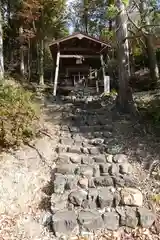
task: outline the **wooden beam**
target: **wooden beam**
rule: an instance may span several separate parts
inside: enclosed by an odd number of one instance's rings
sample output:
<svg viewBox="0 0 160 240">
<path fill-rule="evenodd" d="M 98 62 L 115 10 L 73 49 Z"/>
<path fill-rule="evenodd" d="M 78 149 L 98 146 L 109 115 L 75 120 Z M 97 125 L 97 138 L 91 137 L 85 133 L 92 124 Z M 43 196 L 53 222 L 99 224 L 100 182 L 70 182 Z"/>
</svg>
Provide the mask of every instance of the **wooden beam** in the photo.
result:
<svg viewBox="0 0 160 240">
<path fill-rule="evenodd" d="M 99 55 L 66 55 L 62 54 L 61 53 L 60 58 L 92 58 L 90 59 L 95 58 L 99 58 Z"/>
<path fill-rule="evenodd" d="M 60 52 L 59 49 L 57 53 L 56 66 L 55 75 L 54 82 L 54 86 L 53 95 L 56 96 L 57 88 L 58 79 L 59 69 L 60 56 Z"/>
<path fill-rule="evenodd" d="M 65 47 L 66 48 L 61 48 L 61 51 L 69 52 L 69 51 L 73 52 L 72 51 L 80 52 L 78 51 L 83 52 L 90 52 L 90 51 L 95 53 L 95 51 L 92 47 L 92 49 L 88 48 L 76 47 L 69 48 Z"/>
</svg>

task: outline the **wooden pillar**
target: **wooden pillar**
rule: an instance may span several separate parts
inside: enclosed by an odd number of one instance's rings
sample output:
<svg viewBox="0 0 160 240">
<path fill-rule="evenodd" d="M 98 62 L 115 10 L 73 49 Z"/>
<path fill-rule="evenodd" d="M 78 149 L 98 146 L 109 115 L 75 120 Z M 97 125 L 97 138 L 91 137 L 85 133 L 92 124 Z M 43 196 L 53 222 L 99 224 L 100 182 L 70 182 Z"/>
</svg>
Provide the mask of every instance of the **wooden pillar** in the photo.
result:
<svg viewBox="0 0 160 240">
<path fill-rule="evenodd" d="M 96 79 L 96 92 L 99 93 L 99 88 L 98 79 Z"/>
<path fill-rule="evenodd" d="M 104 83 L 104 92 L 106 93 L 110 93 L 110 76 L 105 76 Z"/>
<path fill-rule="evenodd" d="M 56 67 L 54 81 L 54 86 L 53 95 L 56 96 L 57 88 L 58 78 L 59 70 L 60 56 L 60 52 L 58 49 L 56 63 Z"/>
<path fill-rule="evenodd" d="M 105 68 L 103 55 L 101 53 L 100 57 L 102 69 L 103 76 L 104 86 L 104 93 L 105 91 Z"/>
</svg>

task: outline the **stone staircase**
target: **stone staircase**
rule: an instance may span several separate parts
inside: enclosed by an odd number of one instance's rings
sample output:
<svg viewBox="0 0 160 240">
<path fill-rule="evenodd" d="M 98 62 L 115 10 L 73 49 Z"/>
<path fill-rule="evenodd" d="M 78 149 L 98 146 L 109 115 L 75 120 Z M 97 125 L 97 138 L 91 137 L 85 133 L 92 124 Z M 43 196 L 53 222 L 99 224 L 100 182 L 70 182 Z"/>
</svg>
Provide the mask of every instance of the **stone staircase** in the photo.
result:
<svg viewBox="0 0 160 240">
<path fill-rule="evenodd" d="M 123 153 L 123 149 L 120 143 L 111 142 L 113 128 L 111 118 L 107 121 L 104 116 L 95 114 L 95 109 L 92 111 L 84 109 L 79 109 L 79 115 L 77 116 L 76 111 L 78 108 L 74 106 L 74 110 L 70 112 L 72 124 L 63 124 L 59 137 L 59 143 L 56 148 L 58 155 L 57 163 L 52 176 L 52 181 L 54 192 L 51 197 L 51 211 L 50 222 L 51 228 L 55 235 L 58 239 L 63 236 L 67 236 L 84 235 L 84 233 L 93 233 L 100 229 L 105 229 L 114 231 L 119 229 L 122 226 L 132 228 L 139 226 L 145 228 L 151 227 L 155 220 L 156 216 L 151 211 L 144 207 L 143 199 L 143 195 L 140 188 L 138 179 L 134 175 L 134 170 L 127 155 Z"/>
</svg>

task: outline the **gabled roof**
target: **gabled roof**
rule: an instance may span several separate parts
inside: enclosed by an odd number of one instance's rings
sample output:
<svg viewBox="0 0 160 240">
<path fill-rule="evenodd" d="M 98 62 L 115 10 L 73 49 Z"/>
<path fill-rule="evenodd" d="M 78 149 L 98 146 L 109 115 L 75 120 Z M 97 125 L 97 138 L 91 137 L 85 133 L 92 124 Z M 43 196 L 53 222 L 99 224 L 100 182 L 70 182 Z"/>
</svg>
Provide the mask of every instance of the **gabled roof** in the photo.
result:
<svg viewBox="0 0 160 240">
<path fill-rule="evenodd" d="M 72 39 L 75 38 L 81 39 L 80 40 L 84 38 L 89 40 L 100 44 L 105 47 L 105 46 L 107 47 L 111 47 L 110 45 L 105 42 L 102 41 L 98 39 L 83 33 L 77 32 L 79 33 L 73 33 L 73 34 L 68 36 L 54 41 L 49 45 L 50 47 L 56 44 Z"/>
</svg>

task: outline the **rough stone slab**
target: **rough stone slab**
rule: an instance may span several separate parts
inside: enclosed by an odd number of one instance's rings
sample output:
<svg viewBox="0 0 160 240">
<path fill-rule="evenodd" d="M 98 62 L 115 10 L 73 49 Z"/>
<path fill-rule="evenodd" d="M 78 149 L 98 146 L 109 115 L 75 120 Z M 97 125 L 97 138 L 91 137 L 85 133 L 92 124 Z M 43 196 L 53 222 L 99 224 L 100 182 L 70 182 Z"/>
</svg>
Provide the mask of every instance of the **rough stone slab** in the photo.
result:
<svg viewBox="0 0 160 240">
<path fill-rule="evenodd" d="M 66 164 L 70 164 L 70 158 L 68 154 L 69 153 L 60 153 L 58 156 L 58 163 L 60 164 L 65 163 Z"/>
<path fill-rule="evenodd" d="M 106 162 L 111 163 L 113 162 L 113 155 L 111 154 L 105 154 Z"/>
<path fill-rule="evenodd" d="M 68 146 L 60 145 L 59 144 L 56 148 L 56 152 L 60 154 L 60 153 L 64 153 L 67 152 L 68 148 Z"/>
<path fill-rule="evenodd" d="M 106 158 L 104 154 L 98 154 L 98 155 L 93 157 L 94 161 L 97 163 L 106 163 Z"/>
<path fill-rule="evenodd" d="M 74 231 L 76 227 L 78 227 L 76 214 L 75 213 L 74 211 L 69 211 L 65 210 L 67 211 L 61 211 L 54 214 L 52 218 L 52 224 L 54 232 L 56 236 L 60 236 L 62 234 L 67 234 L 67 235 L 72 233 L 72 231 Z"/>
<path fill-rule="evenodd" d="M 55 177 L 53 185 L 54 189 L 54 193 L 62 194 L 64 192 L 65 188 L 66 180 L 64 176 L 60 174 L 55 174 Z"/>
<path fill-rule="evenodd" d="M 85 164 L 88 165 L 86 164 L 91 165 L 94 163 L 94 159 L 89 156 L 83 156 L 82 159 L 82 164 Z"/>
<path fill-rule="evenodd" d="M 75 140 L 74 142 L 74 146 L 81 148 L 82 148 L 83 145 L 82 142 L 83 144 L 82 140 Z"/>
<path fill-rule="evenodd" d="M 83 190 L 76 190 L 72 192 L 71 192 L 68 197 L 70 202 L 74 205 L 77 206 L 81 206 L 83 201 L 87 198 L 87 192 Z"/>
<path fill-rule="evenodd" d="M 88 199 L 97 200 L 98 192 L 99 191 L 95 188 L 91 188 L 93 189 L 89 189 L 88 192 Z"/>
<path fill-rule="evenodd" d="M 140 225 L 144 228 L 150 228 L 153 224 L 155 222 L 156 218 L 155 214 L 149 210 L 143 207 L 144 208 L 140 207 L 138 208 L 138 212 L 140 220 Z"/>
<path fill-rule="evenodd" d="M 102 164 L 101 162 L 100 167 L 100 171 L 101 175 L 106 175 L 107 174 L 108 176 L 108 172 L 109 173 L 112 166 L 110 163 L 108 163 Z"/>
<path fill-rule="evenodd" d="M 114 188 L 108 187 L 103 187 L 99 189 L 98 192 L 98 201 L 100 208 L 111 207 L 113 205 L 114 195 L 113 191 L 111 190 Z"/>
<path fill-rule="evenodd" d="M 138 186 L 138 182 L 136 178 L 132 176 L 128 175 L 123 175 L 123 178 L 125 182 L 125 186 L 127 187 L 136 188 Z"/>
<path fill-rule="evenodd" d="M 80 187 L 84 189 L 87 189 L 88 187 L 88 179 L 86 177 L 79 179 L 79 181 L 78 182 Z"/>
<path fill-rule="evenodd" d="M 109 131 L 109 132 L 113 131 L 113 127 L 112 124 L 105 124 L 107 125 L 103 125 L 102 128 L 104 131 Z"/>
<path fill-rule="evenodd" d="M 112 175 L 118 175 L 119 173 L 119 165 L 117 164 L 112 163 L 111 167 L 109 169 L 109 173 Z"/>
<path fill-rule="evenodd" d="M 70 132 L 73 133 L 79 133 L 80 131 L 80 129 L 76 127 L 69 127 Z"/>
<path fill-rule="evenodd" d="M 110 175 L 106 176 L 102 176 L 94 178 L 94 182 L 96 186 L 102 186 L 100 187 L 110 186 L 114 186 L 113 180 Z"/>
<path fill-rule="evenodd" d="M 131 207 L 126 206 L 124 207 L 117 207 L 116 210 L 117 212 L 120 216 L 120 224 L 123 226 L 131 227 L 132 228 L 136 228 L 138 224 L 138 220 L 136 212 L 136 209 Z"/>
<path fill-rule="evenodd" d="M 118 190 L 116 190 L 114 194 L 114 207 L 119 206 L 121 202 L 121 198 L 120 194 Z"/>
<path fill-rule="evenodd" d="M 69 153 L 73 153 L 80 154 L 82 153 L 81 149 L 78 145 L 77 147 L 75 146 L 71 147 L 69 147 L 68 150 Z"/>
<path fill-rule="evenodd" d="M 96 187 L 94 182 L 94 178 L 90 178 L 88 183 L 88 187 L 91 188 L 95 188 Z"/>
<path fill-rule="evenodd" d="M 113 178 L 114 182 L 117 188 L 118 187 L 127 187 L 136 188 L 138 185 L 137 179 L 136 179 L 133 177 L 129 175 L 117 175 L 113 176 Z"/>
<path fill-rule="evenodd" d="M 82 208 L 87 209 L 97 209 L 97 202 L 95 200 L 89 199 L 85 199 L 82 204 Z"/>
<path fill-rule="evenodd" d="M 124 163 L 128 162 L 128 158 L 127 155 L 123 154 L 116 154 L 114 157 L 114 162 L 117 163 Z"/>
<path fill-rule="evenodd" d="M 69 130 L 69 129 L 68 125 L 62 125 L 61 127 L 61 131 L 68 132 Z"/>
<path fill-rule="evenodd" d="M 64 145 L 71 146 L 74 144 L 74 140 L 70 138 L 61 138 L 60 140 L 60 144 Z"/>
<path fill-rule="evenodd" d="M 140 206 L 140 208 L 143 204 L 143 196 L 140 190 L 139 190 L 135 188 L 124 188 L 123 190 L 122 188 L 120 195 L 121 193 L 121 196 L 122 204 L 127 205 L 136 206 Z"/>
<path fill-rule="evenodd" d="M 63 138 L 72 138 L 71 134 L 69 132 L 65 131 L 61 131 L 60 133 L 60 137 Z"/>
<path fill-rule="evenodd" d="M 93 176 L 95 177 L 99 177 L 100 175 L 100 170 L 99 165 L 95 164 L 93 166 Z"/>
<path fill-rule="evenodd" d="M 118 229 L 119 225 L 119 215 L 115 212 L 107 212 L 103 214 L 103 217 L 104 225 L 106 229 L 114 231 Z"/>
<path fill-rule="evenodd" d="M 93 135 L 95 138 L 98 138 L 103 136 L 103 132 L 101 131 L 97 131 L 99 132 L 94 132 Z"/>
<path fill-rule="evenodd" d="M 77 167 L 77 165 L 73 164 L 61 164 L 56 166 L 56 171 L 57 173 L 66 174 L 74 174 Z"/>
<path fill-rule="evenodd" d="M 103 132 L 103 137 L 108 138 L 110 138 L 112 136 L 112 132 L 106 131 Z"/>
<path fill-rule="evenodd" d="M 98 155 L 100 153 L 99 148 L 95 147 L 91 147 L 93 148 L 89 148 L 89 153 L 92 155 Z"/>
<path fill-rule="evenodd" d="M 78 167 L 76 171 L 76 174 L 78 174 L 82 176 L 88 177 L 92 177 L 93 175 L 93 167 L 88 165 L 82 165 Z"/>
<path fill-rule="evenodd" d="M 72 134 L 72 138 L 76 141 L 82 142 L 82 136 L 78 134 Z"/>
<path fill-rule="evenodd" d="M 82 207 L 85 209 L 87 208 L 88 209 L 96 209 L 97 207 L 97 202 L 98 190 L 95 188 L 91 189 L 88 190 L 88 194 L 87 199 L 83 201 Z"/>
<path fill-rule="evenodd" d="M 115 175 L 114 177 L 113 175 L 113 180 L 115 184 L 116 187 L 124 187 L 125 185 L 125 181 L 122 175 Z"/>
<path fill-rule="evenodd" d="M 121 174 L 131 174 L 133 170 L 132 167 L 132 165 L 131 164 L 126 162 L 127 163 L 120 164 L 119 166 L 119 170 Z"/>
<path fill-rule="evenodd" d="M 78 181 L 74 175 L 66 175 L 65 178 L 66 178 L 66 182 L 65 189 L 68 190 L 72 190 L 77 188 L 77 181 Z"/>
<path fill-rule="evenodd" d="M 89 149 L 86 147 L 82 147 L 81 150 L 82 153 L 85 154 L 89 154 Z"/>
<path fill-rule="evenodd" d="M 100 138 L 96 138 L 91 140 L 90 139 L 89 144 L 91 144 L 97 146 L 98 146 L 104 143 L 104 139 Z"/>
<path fill-rule="evenodd" d="M 78 220 L 83 230 L 90 231 L 97 230 L 103 228 L 104 224 L 100 213 L 98 211 L 94 210 L 83 210 L 79 213 L 78 218 Z"/>
<path fill-rule="evenodd" d="M 74 163 L 81 163 L 82 157 L 80 154 L 72 153 L 65 153 L 69 155 L 68 156 L 71 162 Z"/>
</svg>

